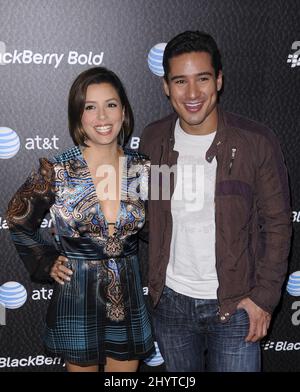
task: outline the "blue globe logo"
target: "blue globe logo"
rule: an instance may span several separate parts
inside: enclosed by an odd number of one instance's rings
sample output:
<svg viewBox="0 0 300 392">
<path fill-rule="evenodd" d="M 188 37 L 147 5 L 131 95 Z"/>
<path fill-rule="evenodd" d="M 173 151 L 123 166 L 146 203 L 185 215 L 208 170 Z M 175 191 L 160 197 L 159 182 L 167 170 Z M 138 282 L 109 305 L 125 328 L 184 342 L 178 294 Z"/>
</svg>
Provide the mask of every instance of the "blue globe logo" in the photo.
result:
<svg viewBox="0 0 300 392">
<path fill-rule="evenodd" d="M 20 141 L 19 137 L 16 132 L 9 128 L 5 127 L 0 127 L 0 159 L 8 159 L 16 155 L 18 152 L 20 148 Z"/>
<path fill-rule="evenodd" d="M 300 271 L 295 271 L 297 272 L 293 272 L 289 277 L 288 283 L 287 286 L 287 291 L 290 295 L 295 296 L 300 296 Z"/>
<path fill-rule="evenodd" d="M 159 349 L 158 346 L 157 342 L 154 342 L 155 346 L 155 353 L 154 353 L 149 357 L 144 360 L 145 363 L 149 366 L 158 366 L 164 363 L 164 359 L 162 357 Z"/>
<path fill-rule="evenodd" d="M 20 308 L 26 302 L 27 296 L 27 292 L 25 288 L 22 284 L 13 281 L 9 281 L 0 286 L 0 303 L 1 303 L 8 309 L 13 309 Z"/>
<path fill-rule="evenodd" d="M 163 65 L 162 64 L 164 51 L 167 44 L 165 43 L 159 43 L 154 46 L 153 46 L 149 52 L 148 57 L 148 65 L 151 71 L 151 72 L 160 77 L 164 75 Z"/>
</svg>

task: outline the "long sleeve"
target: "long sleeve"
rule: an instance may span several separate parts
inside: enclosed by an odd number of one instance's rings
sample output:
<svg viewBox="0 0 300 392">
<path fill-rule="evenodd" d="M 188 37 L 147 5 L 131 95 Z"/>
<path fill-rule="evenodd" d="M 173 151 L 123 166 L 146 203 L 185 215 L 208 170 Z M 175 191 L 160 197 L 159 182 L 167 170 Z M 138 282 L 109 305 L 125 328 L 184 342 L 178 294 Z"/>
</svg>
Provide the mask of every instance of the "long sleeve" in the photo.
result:
<svg viewBox="0 0 300 392">
<path fill-rule="evenodd" d="M 24 183 L 18 190 L 9 203 L 7 213 L 7 220 L 12 239 L 19 255 L 30 275 L 32 280 L 38 282 L 51 282 L 52 280 L 49 274 L 52 265 L 55 259 L 59 256 L 59 252 L 55 248 L 54 244 L 48 243 L 42 236 L 40 232 L 40 225 L 46 213 L 54 202 L 55 198 L 52 186 L 53 184 L 53 164 L 44 158 L 41 157 L 39 170 L 31 174 Z"/>
<path fill-rule="evenodd" d="M 148 207 L 148 203 L 150 188 L 150 180 L 151 164 L 149 158 L 143 154 L 140 154 L 141 163 L 140 167 L 141 167 L 139 174 L 138 180 L 140 192 L 141 197 L 144 202 L 145 214 L 145 223 L 141 230 L 139 230 L 138 235 L 139 239 L 144 242 L 148 244 L 149 240 L 149 224 Z"/>
<path fill-rule="evenodd" d="M 145 223 L 144 227 L 140 230 L 139 234 L 139 238 L 144 242 L 148 244 L 149 240 L 149 220 L 148 201 L 150 196 L 151 182 L 151 166 L 150 161 L 147 167 L 147 171 L 148 171 L 147 175 L 148 179 L 148 194 L 147 199 L 145 202 L 145 206 L 146 216 Z M 146 148 L 146 146 L 144 142 L 144 137 L 142 136 L 140 140 L 139 148 L 138 153 L 149 158 L 148 152 Z M 143 130 L 143 134 L 144 136 L 144 132 Z"/>
<path fill-rule="evenodd" d="M 257 206 L 260 228 L 256 265 L 256 285 L 250 296 L 253 301 L 262 308 L 271 314 L 280 299 L 282 285 L 285 278 L 288 265 L 288 258 L 290 246 L 291 230 L 291 212 L 289 196 L 288 176 L 279 144 L 274 136 L 271 140 L 264 139 L 258 152 L 257 199 Z"/>
</svg>

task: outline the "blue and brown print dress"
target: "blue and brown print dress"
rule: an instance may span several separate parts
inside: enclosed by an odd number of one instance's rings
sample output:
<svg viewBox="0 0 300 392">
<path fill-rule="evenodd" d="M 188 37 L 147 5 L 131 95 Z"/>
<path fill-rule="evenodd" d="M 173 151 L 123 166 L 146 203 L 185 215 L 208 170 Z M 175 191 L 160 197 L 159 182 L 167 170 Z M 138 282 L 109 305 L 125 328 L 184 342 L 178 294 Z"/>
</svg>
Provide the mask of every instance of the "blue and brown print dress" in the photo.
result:
<svg viewBox="0 0 300 392">
<path fill-rule="evenodd" d="M 145 221 L 145 202 L 147 191 L 150 163 L 146 158 L 134 152 L 124 151 L 120 207 L 113 235 L 109 235 L 108 224 L 101 209 L 89 169 L 79 147 L 74 147 L 50 160 L 41 157 L 39 170 L 31 175 L 17 192 L 9 204 L 7 218 L 14 243 L 20 256 L 34 281 L 42 282 L 51 280 L 49 273 L 54 262 L 59 255 L 63 255 L 69 259 L 65 265 L 73 271 L 72 279 L 61 285 L 55 282 L 53 295 L 47 312 L 45 342 L 47 350 L 54 355 L 59 355 L 71 363 L 86 365 L 106 362 L 106 357 L 122 360 L 142 359 L 147 357 L 155 351 L 152 334 L 152 329 L 142 290 L 137 253 L 137 236 Z M 49 209 L 54 225 L 56 246 L 44 240 L 39 231 L 42 220 Z"/>
</svg>

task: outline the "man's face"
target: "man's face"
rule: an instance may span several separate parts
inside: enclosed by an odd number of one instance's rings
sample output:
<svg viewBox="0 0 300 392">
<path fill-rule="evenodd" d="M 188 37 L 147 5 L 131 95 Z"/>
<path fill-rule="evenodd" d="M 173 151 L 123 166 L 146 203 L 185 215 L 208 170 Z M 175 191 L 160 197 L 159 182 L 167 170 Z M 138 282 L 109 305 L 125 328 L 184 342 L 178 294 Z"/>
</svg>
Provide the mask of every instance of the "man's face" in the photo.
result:
<svg viewBox="0 0 300 392">
<path fill-rule="evenodd" d="M 164 89 L 167 96 L 169 96 L 171 103 L 178 115 L 180 120 L 180 124 L 184 131 L 191 134 L 207 134 L 216 130 L 217 124 L 217 112 L 216 108 L 217 100 L 217 92 L 222 88 L 222 72 L 220 71 L 217 79 L 212 65 L 210 54 L 206 52 L 191 52 L 176 56 L 170 59 L 169 64 L 168 82 L 164 81 Z"/>
</svg>

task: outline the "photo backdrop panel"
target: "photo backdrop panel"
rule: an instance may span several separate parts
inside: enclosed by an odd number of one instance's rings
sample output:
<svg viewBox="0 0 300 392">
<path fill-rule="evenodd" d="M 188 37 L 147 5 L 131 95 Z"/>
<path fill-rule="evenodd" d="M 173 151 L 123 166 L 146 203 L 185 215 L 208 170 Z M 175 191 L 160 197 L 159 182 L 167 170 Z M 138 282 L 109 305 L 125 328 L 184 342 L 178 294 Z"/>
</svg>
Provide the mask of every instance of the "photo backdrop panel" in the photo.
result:
<svg viewBox="0 0 300 392">
<path fill-rule="evenodd" d="M 2 247 L 0 258 L 0 371 L 64 371 L 63 362 L 58 358 L 49 358 L 43 348 L 42 340 L 46 310 L 52 293 L 52 286 L 32 284 L 11 242 L 5 220 L 7 203 L 28 174 L 38 165 L 38 158 L 54 156 L 73 144 L 68 133 L 67 110 L 68 91 L 75 76 L 89 67 L 101 65 L 114 70 L 124 82 L 135 113 L 136 126 L 128 146 L 134 149 L 138 147 L 139 137 L 145 125 L 169 113 L 171 109 L 168 100 L 163 94 L 160 77 L 152 73 L 148 64 L 148 55 L 151 47 L 168 42 L 174 35 L 187 29 L 207 31 L 213 35 L 221 49 L 224 75 L 224 91 L 219 101 L 226 110 L 233 111 L 263 122 L 275 131 L 282 145 L 290 176 L 293 211 L 294 237 L 288 273 L 281 303 L 276 312 L 269 335 L 262 343 L 264 371 L 299 371 L 300 330 L 299 235 L 300 209 L 298 201 L 299 190 L 299 124 L 300 38 L 299 26 L 300 6 L 298 1 L 220 0 L 154 0 L 145 2 L 141 0 L 66 0 L 62 1 L 30 0 L 23 2 L 16 0 L 0 0 L 0 75 L 1 79 L 0 100 L 1 104 L 0 119 L 0 236 Z M 141 365 L 141 371 L 164 370 L 160 355 Z M 143 273 L 147 272 L 146 258 L 147 248 L 144 244 L 140 250 Z M 49 215 L 42 223 L 42 232 L 47 233 L 51 226 Z M 145 295 L 147 276 L 143 276 Z"/>
</svg>

